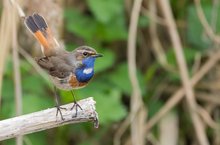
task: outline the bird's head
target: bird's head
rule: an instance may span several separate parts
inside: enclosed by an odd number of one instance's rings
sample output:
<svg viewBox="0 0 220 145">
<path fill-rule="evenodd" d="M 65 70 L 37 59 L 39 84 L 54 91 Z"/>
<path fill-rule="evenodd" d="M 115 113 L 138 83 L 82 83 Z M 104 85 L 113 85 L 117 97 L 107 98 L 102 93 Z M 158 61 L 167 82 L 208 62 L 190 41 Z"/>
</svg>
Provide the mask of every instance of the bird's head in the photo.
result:
<svg viewBox="0 0 220 145">
<path fill-rule="evenodd" d="M 90 67 L 93 67 L 94 63 L 96 58 L 104 56 L 102 54 L 96 53 L 98 52 L 94 49 L 88 46 L 81 46 L 77 48 L 74 51 L 75 57 L 77 61 L 78 62 L 82 63 L 82 65 Z"/>
<path fill-rule="evenodd" d="M 102 57 L 102 54 L 97 53 L 97 51 L 91 47 L 87 46 L 81 46 L 77 48 L 74 50 L 74 51 L 76 58 L 77 61 L 82 61 L 86 59 L 92 59 L 90 60 L 95 59 L 99 57 Z"/>
</svg>

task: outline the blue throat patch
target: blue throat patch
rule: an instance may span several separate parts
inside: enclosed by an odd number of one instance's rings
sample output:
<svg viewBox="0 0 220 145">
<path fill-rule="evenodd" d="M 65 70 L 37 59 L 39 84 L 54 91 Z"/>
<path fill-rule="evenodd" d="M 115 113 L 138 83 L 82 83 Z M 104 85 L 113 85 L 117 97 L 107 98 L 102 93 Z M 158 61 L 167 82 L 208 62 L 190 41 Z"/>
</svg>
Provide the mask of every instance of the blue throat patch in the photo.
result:
<svg viewBox="0 0 220 145">
<path fill-rule="evenodd" d="M 82 62 L 83 66 L 78 68 L 77 68 L 75 72 L 77 80 L 80 82 L 87 82 L 93 77 L 94 73 L 94 66 L 95 58 L 93 57 L 89 57 L 84 59 L 83 60 Z"/>
</svg>

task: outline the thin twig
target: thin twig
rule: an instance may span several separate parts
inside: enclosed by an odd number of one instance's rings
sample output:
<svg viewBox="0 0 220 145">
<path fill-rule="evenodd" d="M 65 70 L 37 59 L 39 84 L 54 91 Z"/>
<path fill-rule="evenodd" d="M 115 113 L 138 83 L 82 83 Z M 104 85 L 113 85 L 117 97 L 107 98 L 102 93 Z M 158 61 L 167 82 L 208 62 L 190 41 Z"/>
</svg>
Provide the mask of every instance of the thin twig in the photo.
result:
<svg viewBox="0 0 220 145">
<path fill-rule="evenodd" d="M 149 142 L 153 145 L 161 145 L 157 138 L 152 134 L 154 133 L 149 133 L 146 137 Z"/>
<path fill-rule="evenodd" d="M 50 79 L 46 76 L 46 72 L 41 68 L 40 67 L 36 62 L 35 60 L 34 62 L 34 60 L 23 48 L 19 47 L 19 53 L 30 63 L 33 67 L 42 77 L 43 78 L 47 81 Z"/>
<path fill-rule="evenodd" d="M 161 145 L 177 145 L 178 143 L 178 136 L 179 132 L 178 117 L 177 113 L 173 112 L 168 113 L 160 122 L 159 125 L 160 132 L 159 130 L 160 134 L 159 136 L 160 144 Z"/>
<path fill-rule="evenodd" d="M 209 144 L 202 121 L 197 113 L 197 104 L 195 98 L 193 89 L 189 79 L 188 70 L 183 54 L 183 50 L 182 46 L 177 30 L 174 19 L 172 13 L 170 5 L 168 0 L 159 0 L 165 19 L 166 18 L 168 25 L 168 29 L 171 39 L 174 49 L 177 61 L 180 71 L 180 73 L 182 81 L 186 94 L 186 99 L 189 106 L 189 111 L 195 130 L 198 140 L 201 145 L 209 145 Z"/>
<path fill-rule="evenodd" d="M 211 117 L 209 113 L 203 108 L 199 106 L 198 105 L 198 110 L 197 110 L 199 114 L 203 119 L 206 124 L 210 127 L 215 130 L 220 130 L 220 126 L 219 123 L 215 122 Z"/>
<path fill-rule="evenodd" d="M 19 4 L 18 4 L 16 0 L 10 0 L 11 4 L 14 6 L 18 13 L 18 14 L 21 18 L 25 18 L 25 14 L 23 10 Z"/>
<path fill-rule="evenodd" d="M 150 11 L 149 16 L 151 20 L 150 23 L 150 32 L 152 44 L 153 45 L 152 49 L 156 58 L 157 58 L 157 60 L 163 67 L 164 68 L 169 71 L 171 72 L 175 72 L 176 71 L 168 62 L 166 58 L 166 56 L 163 48 L 158 36 L 157 29 L 156 16 L 157 11 L 156 6 L 156 1 L 154 0 L 150 0 L 149 3 L 149 9 Z"/>
<path fill-rule="evenodd" d="M 212 10 L 211 15 L 211 26 L 213 30 L 213 32 L 216 32 L 217 23 L 218 17 L 219 1 L 220 2 L 219 0 L 213 0 L 212 8 L 213 6 Z"/>
<path fill-rule="evenodd" d="M 211 104 L 216 105 L 220 105 L 220 103 L 219 94 L 214 94 L 206 93 L 202 92 L 204 93 L 200 92 L 196 92 L 196 96 L 198 100 L 199 99 L 201 101 Z"/>
<path fill-rule="evenodd" d="M 129 112 L 129 114 L 126 118 L 121 124 L 119 128 L 116 132 L 114 136 L 114 145 L 120 145 L 121 144 L 121 140 L 120 142 L 122 136 L 128 127 L 130 123 L 130 118 L 131 120 L 130 115 L 131 115 Z"/>
<path fill-rule="evenodd" d="M 147 123 L 145 126 L 145 131 L 148 132 L 162 117 L 166 114 L 176 105 L 180 102 L 183 98 L 185 94 L 185 92 L 183 88 L 180 88 L 174 93 L 166 103 L 160 110 L 160 111 L 153 116 Z M 206 74 L 213 68 L 220 59 L 220 52 L 216 52 L 218 53 L 213 54 L 213 56 L 209 58 L 209 59 L 200 69 L 196 74 L 192 77 L 191 82 L 192 87 L 196 85 L 203 77 Z"/>
<path fill-rule="evenodd" d="M 17 34 L 17 26 L 18 22 L 16 10 L 12 8 L 12 14 L 11 12 L 12 18 L 12 25 L 13 23 L 12 32 L 12 46 L 13 60 L 14 84 L 15 92 L 14 96 L 15 96 L 16 115 L 18 116 L 22 114 L 22 90 L 21 81 L 20 66 L 20 62 L 18 52 Z M 16 145 L 22 145 L 23 143 L 23 138 L 22 136 L 18 136 L 16 139 Z"/>
<path fill-rule="evenodd" d="M 0 107 L 1 105 L 1 101 L 2 85 L 3 77 L 4 67 L 8 53 L 11 45 L 11 41 L 12 35 L 11 37 L 12 31 L 12 27 L 11 18 L 13 17 L 9 16 L 11 12 L 11 10 L 10 5 L 8 0 L 4 0 L 3 3 L 3 8 L 1 17 L 0 34 L 0 67 Z"/>
<path fill-rule="evenodd" d="M 19 135 L 23 135 L 48 129 L 60 126 L 67 124 L 84 122 L 93 121 L 94 123 L 94 127 L 98 129 L 98 115 L 96 111 L 95 110 L 95 102 L 92 97 L 86 99 L 78 101 L 79 104 L 82 108 L 82 110 L 79 109 L 77 113 L 77 117 L 72 117 L 74 116 L 76 112 L 75 107 L 72 111 L 71 109 L 74 103 L 67 104 L 60 107 L 62 107 L 68 109 L 66 110 L 62 110 L 61 109 L 64 120 L 62 120 L 60 116 L 56 116 L 57 108 L 52 108 L 37 112 L 12 118 L 0 121 L 0 141 L 15 137 Z"/>
<path fill-rule="evenodd" d="M 143 104 L 141 96 L 141 92 L 137 77 L 136 70 L 136 44 L 137 28 L 138 20 L 142 2 L 142 0 L 136 0 L 134 2 L 131 14 L 130 24 L 129 27 L 128 46 L 128 54 L 127 52 L 128 58 L 128 66 L 129 76 L 132 87 L 131 106 L 131 137 L 132 143 L 133 145 L 137 144 L 140 145 L 144 145 L 144 127 L 143 129 L 145 118 L 145 111 L 143 108 Z"/>
<path fill-rule="evenodd" d="M 220 37 L 214 33 L 213 29 L 212 29 L 207 20 L 202 9 L 202 7 L 200 1 L 201 0 L 194 0 L 195 6 L 197 13 L 199 19 L 206 33 L 209 37 L 209 38 L 215 42 L 215 43 L 220 44 Z"/>
<path fill-rule="evenodd" d="M 167 25 L 166 21 L 162 18 L 156 15 L 155 14 L 153 18 L 151 15 L 151 10 L 145 9 L 147 8 L 142 7 L 141 9 L 141 13 L 145 16 L 151 19 L 149 20 L 152 21 L 153 21 L 157 23 L 158 24 L 165 26 Z"/>
<path fill-rule="evenodd" d="M 199 70 L 201 63 L 201 59 L 202 57 L 201 53 L 196 53 L 194 63 L 192 67 L 192 74 L 194 74 Z"/>
<path fill-rule="evenodd" d="M 17 34 L 17 23 L 18 25 L 17 12 L 22 19 L 23 17 L 24 19 L 25 15 L 22 9 L 18 3 L 14 0 L 10 0 L 11 4 L 12 14 L 12 29 L 13 27 L 12 34 L 13 37 L 12 37 L 13 57 L 14 70 L 15 94 L 16 112 L 16 114 L 17 116 L 22 114 L 22 97 L 21 80 L 20 67 L 18 51 Z M 16 145 L 22 145 L 23 143 L 23 137 L 21 136 L 17 136 L 16 141 Z M 15 7 L 17 8 L 12 8 Z"/>
</svg>

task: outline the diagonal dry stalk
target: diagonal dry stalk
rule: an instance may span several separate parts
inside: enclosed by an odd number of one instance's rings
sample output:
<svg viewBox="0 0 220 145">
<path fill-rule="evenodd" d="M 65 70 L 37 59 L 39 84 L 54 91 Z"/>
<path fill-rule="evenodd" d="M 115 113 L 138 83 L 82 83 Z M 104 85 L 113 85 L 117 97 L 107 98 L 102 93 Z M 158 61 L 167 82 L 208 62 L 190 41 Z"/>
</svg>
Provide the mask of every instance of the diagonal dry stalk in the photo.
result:
<svg viewBox="0 0 220 145">
<path fill-rule="evenodd" d="M 183 88 L 180 88 L 172 95 L 165 105 L 161 108 L 159 112 L 155 114 L 153 118 L 150 119 L 147 123 L 145 127 L 146 130 L 144 131 L 149 131 L 162 117 L 166 114 L 176 105 L 182 100 L 185 94 L 185 92 Z M 211 57 L 209 59 L 200 69 L 192 78 L 191 81 L 191 85 L 194 86 L 212 69 L 220 59 L 220 52 L 216 53 Z"/>
<path fill-rule="evenodd" d="M 186 65 L 185 59 L 183 55 L 183 50 L 181 43 L 176 27 L 174 20 L 168 0 L 160 0 L 160 3 L 164 16 L 167 20 L 168 25 L 168 29 L 174 49 L 177 61 L 179 67 L 183 85 L 186 93 L 186 96 L 187 102 L 189 106 L 189 112 L 195 129 L 198 140 L 201 145 L 207 145 L 209 144 L 205 131 L 202 120 L 201 119 L 197 113 L 197 104 L 195 98 L 194 93 L 190 80 L 188 73 L 188 69 Z"/>
<path fill-rule="evenodd" d="M 180 88 L 172 95 L 165 105 L 161 108 L 159 112 L 154 115 L 147 123 L 145 126 L 145 131 L 147 132 L 166 114 L 176 105 L 182 100 L 185 94 L 185 92 L 183 88 Z M 220 52 L 217 52 L 213 54 L 208 60 L 191 79 L 191 85 L 194 86 L 213 68 L 217 63 L 220 59 Z M 197 11 L 199 19 L 203 26 L 205 30 L 205 31 L 209 31 L 210 27 L 211 28 L 208 24 L 200 5 L 199 0 L 197 0 L 196 6 L 197 4 L 197 9 L 199 4 L 200 9 L 198 14 L 198 9 Z M 215 39 L 212 40 L 213 42 L 218 43 L 218 41 L 214 41 L 218 39 L 218 38 L 216 34 L 214 34 Z M 212 99 L 208 101 L 213 101 L 216 103 L 218 103 L 219 102 Z M 206 32 L 207 34 L 210 32 Z M 199 98 L 200 100 L 200 95 Z M 205 21 L 207 22 L 204 22 Z"/>
<path fill-rule="evenodd" d="M 194 0 L 195 6 L 197 13 L 199 19 L 205 31 L 209 38 L 215 42 L 215 43 L 219 44 L 220 42 L 220 36 L 217 36 L 214 32 L 212 28 L 209 24 L 206 18 L 202 9 L 202 7 L 200 1 L 201 0 Z"/>
<path fill-rule="evenodd" d="M 156 19 L 157 15 L 156 17 L 157 12 L 156 1 L 154 0 L 149 0 L 149 8 L 150 14 L 149 12 L 150 21 L 149 25 L 150 31 L 150 36 L 152 43 L 153 49 L 152 49 L 155 56 L 156 56 L 157 60 L 160 64 L 164 68 L 170 72 L 172 72 L 176 71 L 168 62 L 166 58 L 166 57 L 163 46 L 162 45 L 159 39 L 157 31 L 157 24 Z"/>
<path fill-rule="evenodd" d="M 133 145 L 137 144 L 140 145 L 144 145 L 144 128 L 143 128 L 145 120 L 145 111 L 143 107 L 143 104 L 141 96 L 141 92 L 137 77 L 136 70 L 136 43 L 137 29 L 137 25 L 140 11 L 142 2 L 142 0 L 138 0 L 134 1 L 132 10 L 129 28 L 128 45 L 128 54 L 127 52 L 128 60 L 128 66 L 129 76 L 132 87 L 131 106 L 131 115 L 130 119 L 131 123 L 131 140 Z"/>
</svg>

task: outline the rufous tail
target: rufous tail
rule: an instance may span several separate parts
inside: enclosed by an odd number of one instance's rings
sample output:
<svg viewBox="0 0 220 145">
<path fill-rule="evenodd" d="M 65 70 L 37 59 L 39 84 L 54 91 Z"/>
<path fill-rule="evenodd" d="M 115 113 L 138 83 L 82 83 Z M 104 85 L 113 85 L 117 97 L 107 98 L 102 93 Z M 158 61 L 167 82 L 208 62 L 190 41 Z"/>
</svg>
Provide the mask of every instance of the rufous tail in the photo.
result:
<svg viewBox="0 0 220 145">
<path fill-rule="evenodd" d="M 56 40 L 53 36 L 50 29 L 47 24 L 44 18 L 40 15 L 36 13 L 35 13 L 31 16 L 26 17 L 24 22 L 26 26 L 32 33 L 40 43 L 43 47 L 42 51 L 45 56 L 49 56 L 54 55 L 57 47 L 59 47 L 59 45 Z"/>
</svg>

